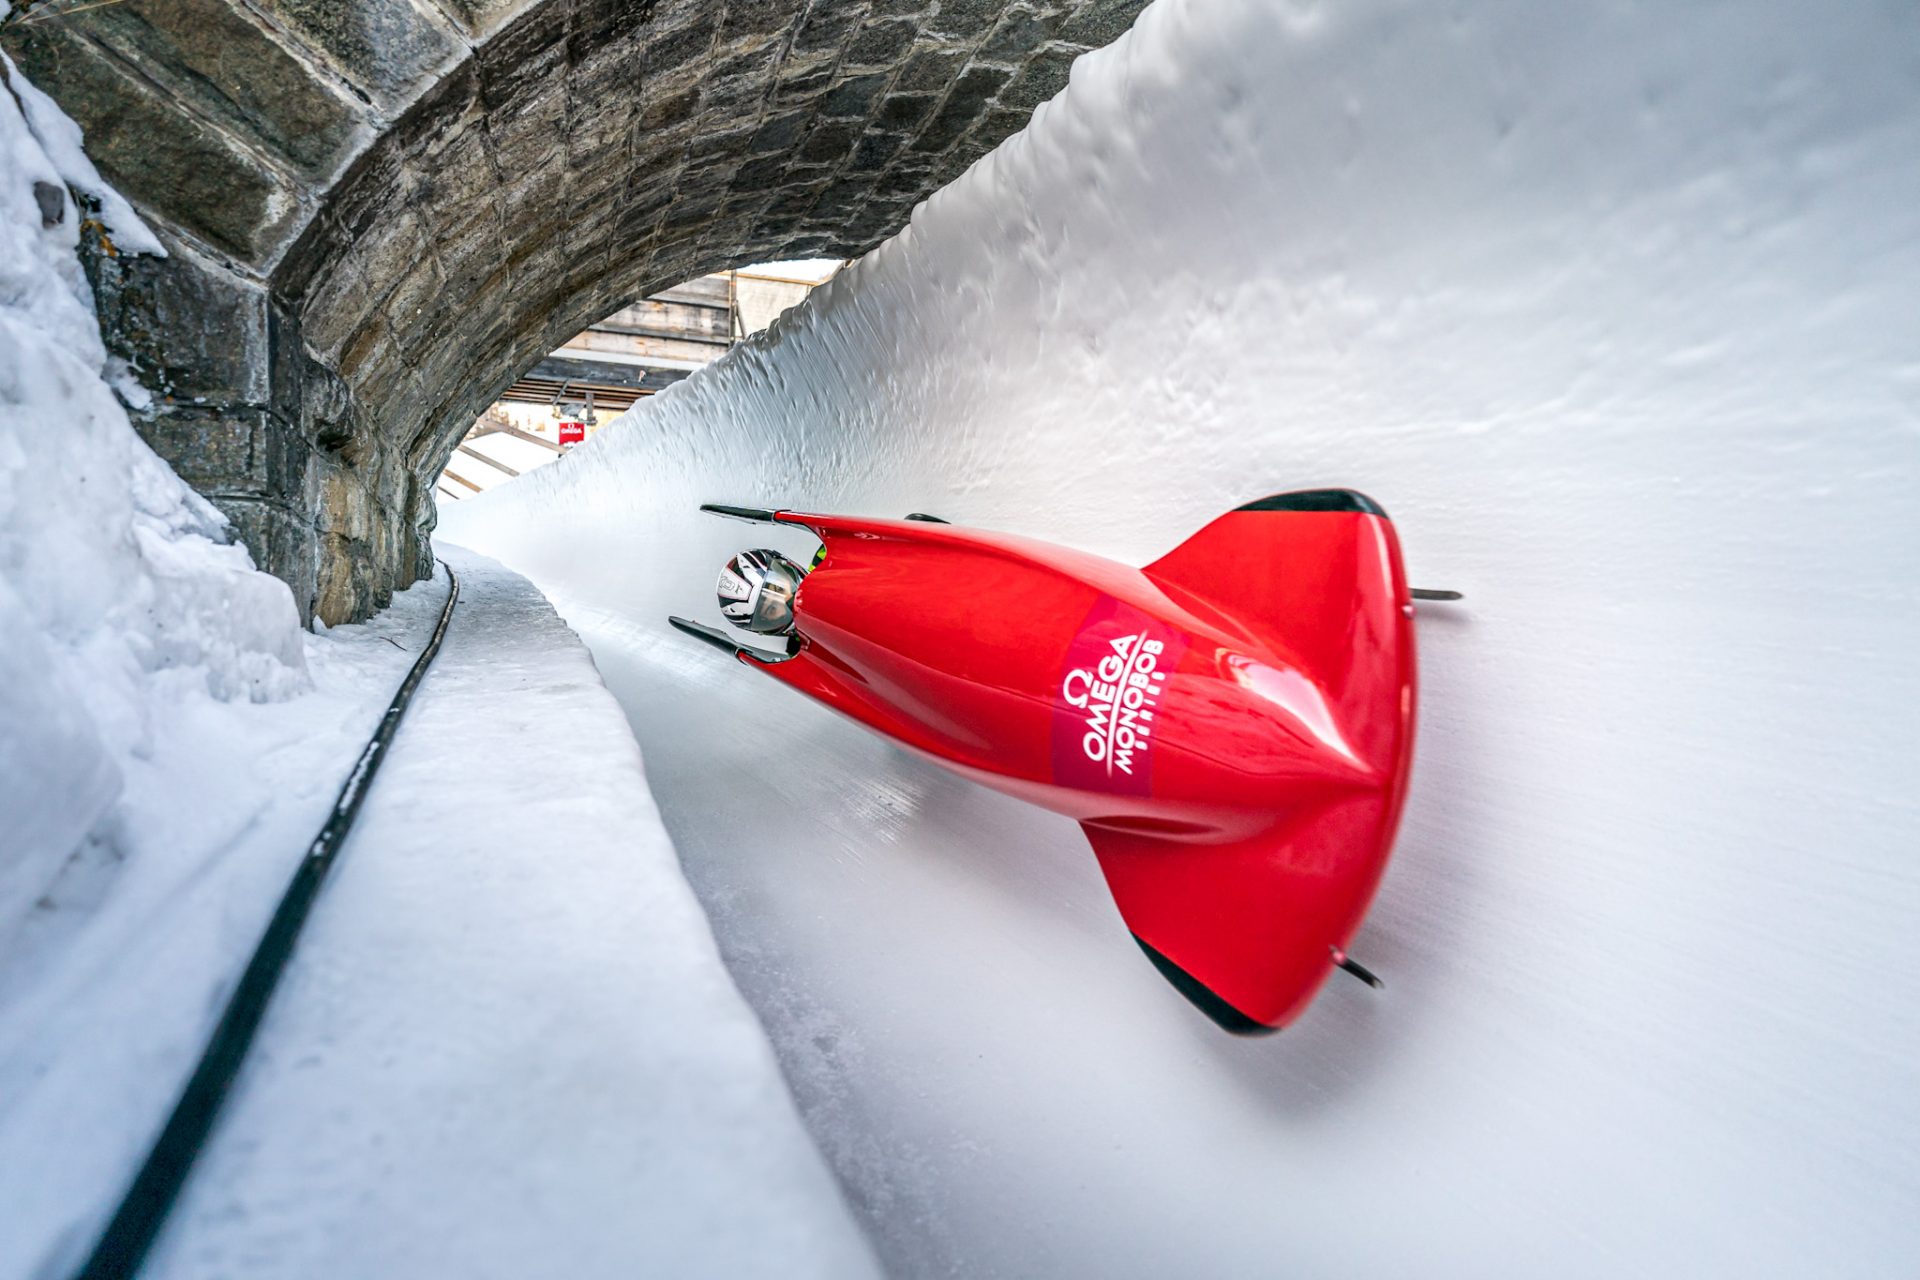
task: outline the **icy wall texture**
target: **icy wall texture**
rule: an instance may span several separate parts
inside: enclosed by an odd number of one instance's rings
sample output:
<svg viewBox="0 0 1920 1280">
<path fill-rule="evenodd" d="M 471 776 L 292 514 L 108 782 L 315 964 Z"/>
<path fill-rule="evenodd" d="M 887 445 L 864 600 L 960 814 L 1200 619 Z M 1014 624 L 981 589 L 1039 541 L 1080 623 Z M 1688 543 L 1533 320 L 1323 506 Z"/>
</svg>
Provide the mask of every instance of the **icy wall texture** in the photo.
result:
<svg viewBox="0 0 1920 1280">
<path fill-rule="evenodd" d="M 76 252 L 81 216 L 68 187 L 91 197 L 124 251 L 161 252 L 159 243 L 97 175 L 80 148 L 80 131 L 0 54 L 0 462 L 0 913 L 0 962 L 22 918 L 78 843 L 109 814 L 120 792 L 123 762 L 151 751 L 154 719 L 177 713 L 181 699 L 275 699 L 307 686 L 297 615 L 285 585 L 255 569 L 245 549 L 226 544 L 226 519 L 188 488 L 139 440 L 105 378 L 107 361 Z"/>
<path fill-rule="evenodd" d="M 1920 1251 L 1920 963 L 1915 651 L 1920 573 L 1920 45 L 1904 3 L 1601 6 L 1161 0 L 1017 136 L 918 211 L 911 226 L 768 335 L 646 405 L 563 462 L 443 514 L 445 533 L 529 572 L 584 631 L 640 733 L 662 810 L 744 987 L 768 1021 L 810 1119 L 896 1268 L 910 1274 L 1511 1275 L 1877 1275 L 1902 1268 Z M 1381 995 L 1340 983 L 1280 1038 L 1230 1042 L 1183 1005 L 1135 953 L 1070 825 L 953 782 L 664 629 L 668 609 L 716 621 L 711 579 L 728 550 L 793 540 L 694 515 L 700 500 L 887 514 L 921 510 L 1145 561 L 1234 503 L 1292 486 L 1359 486 L 1395 515 L 1417 584 L 1464 589 L 1466 606 L 1423 614 L 1423 737 L 1400 847 L 1356 952 L 1388 979 Z"/>
</svg>

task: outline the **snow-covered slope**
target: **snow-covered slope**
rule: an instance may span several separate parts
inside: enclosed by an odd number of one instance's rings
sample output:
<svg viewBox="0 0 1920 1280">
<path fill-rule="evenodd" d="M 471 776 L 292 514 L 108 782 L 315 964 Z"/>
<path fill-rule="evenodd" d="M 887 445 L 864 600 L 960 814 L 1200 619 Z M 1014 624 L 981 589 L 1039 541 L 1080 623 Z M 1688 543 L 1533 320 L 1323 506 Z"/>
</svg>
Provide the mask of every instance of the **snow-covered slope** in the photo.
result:
<svg viewBox="0 0 1920 1280">
<path fill-rule="evenodd" d="M 761 339 L 648 403 L 558 464 L 442 514 L 444 536 L 500 556 L 553 594 L 630 710 L 668 827 L 816 1128 L 895 1268 L 912 1275 L 1885 1275 L 1920 1253 L 1920 933 L 1915 643 L 1920 642 L 1920 43 L 1904 3 L 1639 6 L 1161 0 L 1016 138 L 918 211 L 914 224 Z M 948 779 L 663 627 L 669 609 L 718 622 L 711 579 L 739 546 L 807 544 L 694 514 L 698 501 L 943 515 L 1145 561 L 1234 503 L 1292 486 L 1359 486 L 1395 515 L 1416 582 L 1466 591 L 1467 604 L 1423 616 L 1423 736 L 1400 848 L 1356 953 L 1387 977 L 1384 994 L 1336 983 L 1294 1030 L 1260 1043 L 1229 1042 L 1164 986 L 1132 947 L 1072 826 Z"/>
</svg>

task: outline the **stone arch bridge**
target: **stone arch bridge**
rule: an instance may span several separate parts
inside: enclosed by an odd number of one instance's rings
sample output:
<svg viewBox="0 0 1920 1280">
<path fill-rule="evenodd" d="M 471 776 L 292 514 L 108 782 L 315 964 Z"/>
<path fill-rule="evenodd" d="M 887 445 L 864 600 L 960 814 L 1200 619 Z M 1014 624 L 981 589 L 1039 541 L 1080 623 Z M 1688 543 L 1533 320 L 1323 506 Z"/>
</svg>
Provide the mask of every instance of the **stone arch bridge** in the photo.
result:
<svg viewBox="0 0 1920 1280">
<path fill-rule="evenodd" d="M 902 227 L 913 206 L 1025 123 L 1032 110 L 1064 85 L 1072 58 L 1121 34 L 1146 0 L 111 0 L 16 0 L 0 45 L 83 126 L 95 164 L 154 224 L 171 251 L 165 260 L 119 255 L 96 227 L 90 235 L 89 266 L 109 343 L 157 397 L 139 425 L 156 449 L 230 516 L 260 563 L 288 581 L 304 613 L 334 623 L 364 617 L 429 567 L 433 477 L 476 415 L 528 367 L 574 332 L 636 297 L 742 261 L 860 254 Z"/>
</svg>

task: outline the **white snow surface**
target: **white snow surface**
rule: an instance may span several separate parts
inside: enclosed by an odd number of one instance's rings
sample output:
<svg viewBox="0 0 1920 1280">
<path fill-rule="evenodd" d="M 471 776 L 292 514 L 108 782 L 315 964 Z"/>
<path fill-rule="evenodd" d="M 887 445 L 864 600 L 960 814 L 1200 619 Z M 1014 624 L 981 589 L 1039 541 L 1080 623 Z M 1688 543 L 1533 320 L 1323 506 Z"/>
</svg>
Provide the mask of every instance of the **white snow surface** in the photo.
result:
<svg viewBox="0 0 1920 1280">
<path fill-rule="evenodd" d="M 833 1280 L 877 1274 L 870 1250 L 803 1127 L 761 1030 L 722 966 L 704 915 L 679 872 L 648 792 L 636 743 L 583 646 L 527 581 L 480 557 L 450 553 L 463 593 L 446 643 L 419 694 L 267 1020 L 243 1086 L 151 1271 L 155 1276 L 339 1276 L 582 1277 L 779 1275 Z M 417 650 L 445 597 L 417 587 L 380 623 Z"/>
<path fill-rule="evenodd" d="M 442 533 L 529 573 L 587 639 L 640 737 L 661 811 L 743 989 L 766 1021 L 810 1123 L 898 1275 L 1884 1276 L 1920 1257 L 1920 810 L 1914 789 L 1920 629 L 1920 44 L 1906 3 L 1637 6 L 1160 0 L 1016 137 L 918 210 L 910 227 L 755 341 L 631 413 L 556 465 L 443 511 Z M 952 779 L 664 627 L 668 611 L 719 621 L 711 580 L 732 549 L 808 541 L 695 514 L 699 501 L 887 514 L 923 511 L 1145 562 L 1230 506 L 1279 489 L 1357 486 L 1394 514 L 1416 584 L 1465 590 L 1464 606 L 1422 611 L 1422 736 L 1400 845 L 1355 953 L 1386 977 L 1384 993 L 1338 981 L 1281 1037 L 1229 1040 L 1165 986 L 1133 947 L 1072 824 Z"/>
<path fill-rule="evenodd" d="M 77 255 L 80 214 L 66 188 L 69 181 L 104 199 L 124 243 L 158 249 L 151 233 L 104 187 L 78 147 L 78 130 L 8 62 L 0 61 L 6 91 L 0 93 L 0 810 L 8 837 L 0 852 L 0 967 L 5 965 L 28 912 L 48 890 L 64 862 L 90 833 L 101 856 L 131 857 L 138 813 L 121 799 L 133 771 L 179 774 L 194 749 L 175 732 L 209 703 L 286 698 L 307 688 L 297 612 L 285 584 L 254 569 L 245 548 L 228 544 L 226 519 L 190 489 L 138 438 L 104 376 L 106 357 Z"/>
<path fill-rule="evenodd" d="M 801 1125 L 762 1033 L 725 972 L 648 799 L 633 738 L 583 649 L 523 579 L 474 559 L 467 603 L 372 793 L 219 1129 L 148 1272 L 182 1276 L 871 1275 L 872 1255 Z M 416 586 L 373 623 L 305 636 L 287 588 L 226 541 L 226 523 L 141 442 L 114 396 L 80 264 L 70 183 L 98 197 L 123 252 L 145 233 L 85 164 L 77 131 L 8 64 L 0 105 L 0 1280 L 68 1274 L 81 1261 L 165 1116 L 278 898 L 438 612 L 446 582 Z"/>
</svg>

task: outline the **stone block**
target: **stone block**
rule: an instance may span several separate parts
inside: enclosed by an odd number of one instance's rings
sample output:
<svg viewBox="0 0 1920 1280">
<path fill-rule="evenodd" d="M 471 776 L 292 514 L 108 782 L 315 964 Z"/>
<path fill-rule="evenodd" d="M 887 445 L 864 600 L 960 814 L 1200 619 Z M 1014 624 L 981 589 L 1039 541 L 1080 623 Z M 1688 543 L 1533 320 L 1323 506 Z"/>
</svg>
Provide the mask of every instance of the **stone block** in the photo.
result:
<svg viewBox="0 0 1920 1280">
<path fill-rule="evenodd" d="M 799 66 L 790 61 L 772 95 L 772 102 L 780 109 L 805 109 L 816 106 L 837 82 L 833 62 L 829 59 L 810 66 Z"/>
<path fill-rule="evenodd" d="M 736 46 L 769 46 L 796 26 L 807 7 L 804 0 L 728 0 L 719 39 L 724 43 Z"/>
<path fill-rule="evenodd" d="M 436 73 L 452 65 L 465 47 L 429 20 L 424 11 L 405 0 L 264 0 L 263 6 L 275 20 L 297 32 L 340 72 L 391 113 L 432 84 Z"/>
<path fill-rule="evenodd" d="M 569 160 L 571 172 L 566 188 L 567 200 L 577 206 L 589 204 L 604 199 L 615 200 L 627 184 L 629 141 L 625 136 L 604 137 L 584 136 L 570 151 Z"/>
<path fill-rule="evenodd" d="M 500 29 L 522 12 L 540 7 L 537 0 L 441 0 L 441 6 L 458 24 L 464 34 L 471 38 L 482 38 Z"/>
<path fill-rule="evenodd" d="M 935 91 L 943 88 L 954 79 L 967 57 L 966 50 L 936 46 L 924 46 L 915 50 L 901 67 L 895 80 L 895 88 L 901 91 Z"/>
<path fill-rule="evenodd" d="M 1078 54 L 1068 49 L 1048 48 L 1030 58 L 998 97 L 1001 105 L 1031 111 L 1060 92 L 1068 83 L 1071 66 Z"/>
<path fill-rule="evenodd" d="M 872 189 L 872 184 L 864 180 L 848 178 L 839 180 L 829 185 L 822 193 L 810 212 L 810 221 L 845 222 L 869 195 Z"/>
<path fill-rule="evenodd" d="M 326 359 L 336 358 L 345 341 L 381 305 L 427 251 L 428 244 L 410 210 L 401 210 L 387 219 L 375 222 L 335 260 L 321 271 L 314 290 L 299 313 L 304 338 Z"/>
<path fill-rule="evenodd" d="M 317 568 L 312 615 L 331 626 L 370 616 L 375 608 L 370 583 L 374 570 L 369 549 L 363 544 L 338 534 L 316 534 Z"/>
<path fill-rule="evenodd" d="M 299 313 L 300 328 L 304 339 L 322 360 L 335 361 L 348 340 L 384 300 L 384 293 L 376 296 L 376 286 L 350 270 L 335 269 L 322 275 Z"/>
<path fill-rule="evenodd" d="M 916 128 L 931 115 L 939 99 L 937 95 L 921 93 L 917 94 L 890 94 L 882 103 L 875 117 L 875 124 L 886 130 L 904 131 Z"/>
<path fill-rule="evenodd" d="M 617 210 L 618 221 L 623 225 L 639 226 L 656 220 L 675 199 L 675 186 L 669 183 L 656 183 L 649 186 L 629 191 Z"/>
<path fill-rule="evenodd" d="M 566 143 L 566 106 L 564 88 L 554 83 L 540 95 L 517 98 L 512 109 L 495 112 L 487 121 L 487 135 L 495 167 L 510 179 L 537 173 L 552 180 L 546 172 L 557 160 L 563 163 Z"/>
<path fill-rule="evenodd" d="M 646 47 L 638 42 L 617 42 L 584 52 L 562 72 L 560 81 L 574 105 L 574 119 L 576 124 L 601 116 L 620 117 L 637 109 L 638 88 L 647 82 Z"/>
<path fill-rule="evenodd" d="M 512 104 L 524 96 L 542 96 L 557 85 L 567 63 L 566 40 L 568 11 L 564 5 L 536 2 L 495 36 L 476 48 L 473 55 L 481 96 L 489 111 L 513 110 Z"/>
<path fill-rule="evenodd" d="M 751 156 L 765 156 L 783 153 L 796 146 L 804 136 L 812 120 L 811 112 L 791 111 L 770 116 L 761 122 L 748 141 L 745 152 Z"/>
<path fill-rule="evenodd" d="M 816 3 L 796 31 L 793 43 L 794 50 L 800 53 L 829 50 L 838 55 L 865 16 L 866 5 L 841 1 L 836 3 Z"/>
<path fill-rule="evenodd" d="M 459 63 L 443 77 L 433 82 L 386 136 L 386 144 L 394 148 L 417 171 L 428 172 L 448 154 L 483 135 L 486 106 L 480 92 L 478 72 L 470 60 Z"/>
<path fill-rule="evenodd" d="M 446 229 L 432 239 L 431 249 L 444 280 L 443 293 L 446 298 L 456 300 L 465 297 L 478 282 L 503 264 L 505 249 L 500 239 L 500 211 L 482 203 L 467 209 L 468 219 L 458 226 Z"/>
<path fill-rule="evenodd" d="M 842 229 L 844 235 L 855 244 L 864 246 L 876 244 L 890 236 L 904 223 L 911 210 L 910 205 L 901 211 L 869 200 L 862 205 L 859 211 Z"/>
<path fill-rule="evenodd" d="M 727 242 L 738 246 L 742 258 L 751 261 L 751 230 L 774 196 L 771 189 L 762 188 L 758 190 L 744 191 L 728 200 L 722 207 L 720 215 L 722 222 L 727 228 Z"/>
<path fill-rule="evenodd" d="M 269 451 L 265 433 L 269 419 L 264 410 L 236 413 L 212 412 L 183 409 L 136 421 L 136 427 L 147 444 L 185 481 L 201 491 L 267 496 L 272 491 L 267 463 Z"/>
<path fill-rule="evenodd" d="M 787 156 L 781 155 L 762 157 L 748 161 L 736 169 L 729 185 L 732 191 L 744 193 L 750 192 L 767 193 L 776 188 L 789 168 Z"/>
<path fill-rule="evenodd" d="M 1031 117 L 1032 110 L 996 105 L 983 117 L 977 137 L 969 140 L 964 148 L 980 155 L 990 150 L 1001 141 L 1025 128 Z"/>
<path fill-rule="evenodd" d="M 846 78 L 834 85 L 820 104 L 819 113 L 822 117 L 841 119 L 865 119 L 873 114 L 875 104 L 887 86 L 890 77 L 883 73 L 873 73 Z"/>
<path fill-rule="evenodd" d="M 815 206 L 825 188 L 825 184 L 811 186 L 796 186 L 784 188 L 777 193 L 764 212 L 761 226 L 770 227 L 789 222 L 798 222 Z"/>
<path fill-rule="evenodd" d="M 984 108 L 995 98 L 1014 76 L 1013 71 L 1000 67 L 975 65 L 968 68 L 954 84 L 949 100 L 959 100 Z"/>
<path fill-rule="evenodd" d="M 705 227 L 713 221 L 724 200 L 714 197 L 704 197 L 696 200 L 683 199 L 675 202 L 667 211 L 663 226 L 663 234 L 683 239 L 688 233 Z"/>
<path fill-rule="evenodd" d="M 66 25 L 85 31 L 179 101 L 206 118 L 284 159 L 288 168 L 313 181 L 334 170 L 361 129 L 364 108 L 315 77 L 271 33 L 230 0 L 125 0 L 118 4 L 84 7 L 65 19 Z"/>
<path fill-rule="evenodd" d="M 581 54 L 604 45 L 623 42 L 652 24 L 659 7 L 658 0 L 574 0 L 568 5 L 569 15 L 571 53 L 577 59 Z"/>
<path fill-rule="evenodd" d="M 735 166 L 726 157 L 718 157 L 697 165 L 691 163 L 681 177 L 676 189 L 676 204 L 723 194 L 729 186 Z"/>
<path fill-rule="evenodd" d="M 391 138 L 383 138 L 358 156 L 334 188 L 319 219 L 332 223 L 336 233 L 331 244 L 316 246 L 323 252 L 321 266 L 331 261 L 333 256 L 347 251 L 379 218 L 407 206 L 417 193 L 429 204 L 434 193 L 431 185 L 425 185 L 407 166 L 405 156 Z M 281 273 L 275 272 L 278 284 Z"/>
<path fill-rule="evenodd" d="M 798 157 L 802 162 L 818 164 L 839 162 L 848 155 L 863 131 L 855 125 L 847 123 L 823 122 L 810 133 L 798 152 Z"/>
<path fill-rule="evenodd" d="M 695 118 L 700 110 L 700 91 L 695 88 L 678 91 L 663 97 L 650 97 L 642 108 L 636 122 L 644 141 L 645 135 L 660 132 Z"/>
<path fill-rule="evenodd" d="M 1009 7 L 976 52 L 975 57 L 980 61 L 1018 64 L 1051 38 L 1060 25 L 1060 18 L 1052 13 L 1036 11 L 1023 5 Z"/>
<path fill-rule="evenodd" d="M 1130 28 L 1145 5 L 1145 0 L 1079 0 L 1057 31 L 1058 38 L 1088 47 L 1099 47 L 1111 43 Z"/>
<path fill-rule="evenodd" d="M 214 497 L 213 502 L 231 522 L 236 538 L 248 548 L 256 566 L 288 583 L 304 624 L 312 623 L 316 586 L 316 549 L 314 532 L 304 514 L 296 514 L 284 502 L 237 496 Z"/>
<path fill-rule="evenodd" d="M 163 400 L 181 403 L 263 403 L 268 399 L 270 378 L 266 291 L 258 282 L 242 277 L 176 241 L 168 257 L 87 255 L 98 311 L 109 349 L 130 363 L 144 383 Z"/>
<path fill-rule="evenodd" d="M 720 121 L 709 121 L 707 127 L 698 134 L 687 150 L 687 163 L 690 168 L 703 168 L 717 161 L 732 165 L 747 153 L 748 144 L 757 131 L 753 124 L 736 124 L 723 128 Z"/>
<path fill-rule="evenodd" d="M 292 234 L 300 214 L 295 179 L 263 164 L 233 137 L 198 118 L 157 86 L 122 69 L 94 44 L 59 23 L 8 27 L 5 44 L 29 78 L 56 91 L 59 102 L 86 133 L 89 157 L 115 188 L 175 226 L 254 267 L 266 263 Z"/>
<path fill-rule="evenodd" d="M 714 44 L 718 31 L 718 19 L 709 13 L 683 26 L 656 32 L 648 45 L 645 57 L 645 72 L 650 77 L 664 76 L 705 56 Z"/>
<path fill-rule="evenodd" d="M 889 18 L 866 23 L 848 41 L 841 65 L 848 69 L 880 67 L 891 68 L 901 60 L 913 44 L 919 29 L 918 21 L 910 18 Z"/>
<path fill-rule="evenodd" d="M 978 37 L 990 28 L 1006 7 L 1005 0 L 939 0 L 937 8 L 924 19 L 924 28 L 928 34 L 950 40 L 965 41 Z"/>
<path fill-rule="evenodd" d="M 945 151 L 970 131 L 985 110 L 985 101 L 956 93 L 948 98 L 915 138 L 910 150 L 923 154 L 937 154 Z"/>
<path fill-rule="evenodd" d="M 873 191 L 882 198 L 889 199 L 897 197 L 919 199 L 924 198 L 934 187 L 929 186 L 927 179 L 931 169 L 930 163 L 926 168 L 913 167 L 903 161 L 881 176 L 874 184 Z"/>
<path fill-rule="evenodd" d="M 860 137 L 849 167 L 849 174 L 877 174 L 898 155 L 907 141 L 907 135 L 869 132 Z"/>
</svg>

